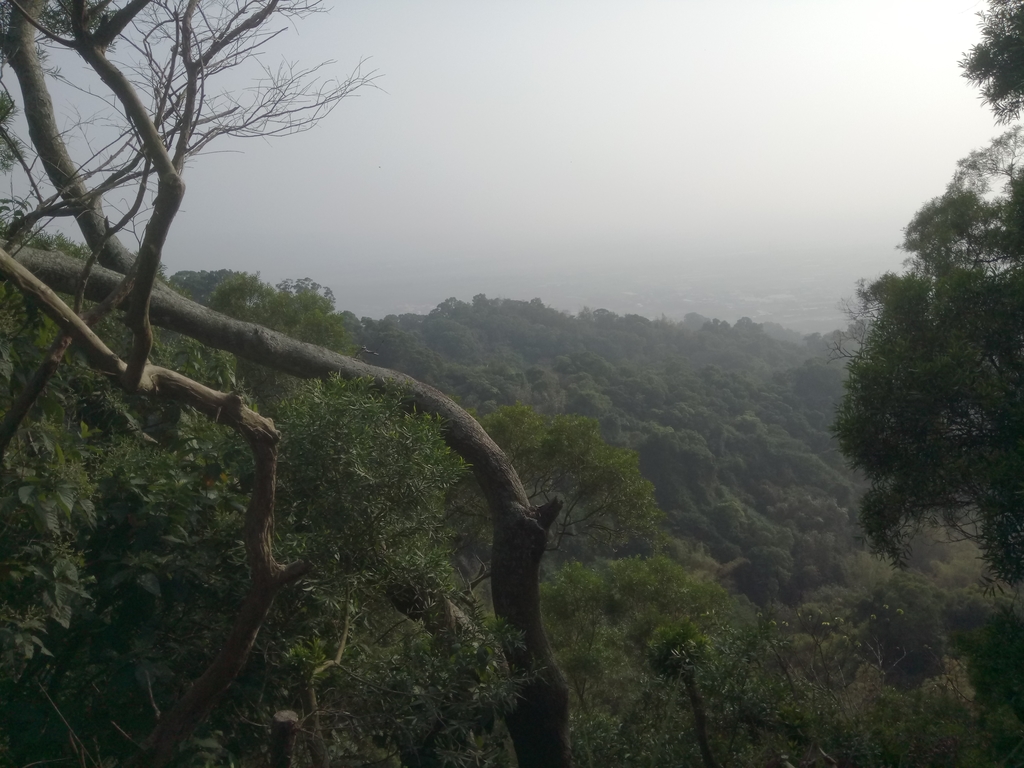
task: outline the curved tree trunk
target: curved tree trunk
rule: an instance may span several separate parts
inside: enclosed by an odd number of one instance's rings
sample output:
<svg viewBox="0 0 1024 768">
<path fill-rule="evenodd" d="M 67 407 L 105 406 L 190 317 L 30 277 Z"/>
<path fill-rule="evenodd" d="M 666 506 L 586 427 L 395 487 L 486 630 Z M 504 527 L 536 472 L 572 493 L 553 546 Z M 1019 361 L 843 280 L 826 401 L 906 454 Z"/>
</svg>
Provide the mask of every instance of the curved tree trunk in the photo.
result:
<svg viewBox="0 0 1024 768">
<path fill-rule="evenodd" d="M 334 373 L 346 379 L 369 378 L 380 388 L 399 392 L 418 410 L 441 417 L 446 443 L 469 464 L 488 501 L 493 527 L 491 590 L 496 615 L 523 634 L 524 647 L 510 650 L 508 657 L 514 667 L 534 673 L 533 681 L 522 690 L 518 707 L 505 718 L 522 768 L 568 768 L 572 764 L 568 724 L 568 687 L 556 664 L 541 621 L 539 593 L 539 564 L 546 547 L 548 531 L 560 510 L 557 501 L 540 508 L 533 507 L 510 461 L 472 416 L 443 393 L 408 376 L 290 338 L 272 330 L 230 318 L 180 296 L 162 284 L 156 284 L 151 294 L 150 317 L 153 324 L 182 334 L 255 363 L 302 378 L 320 378 Z M 21 248 L 14 257 L 55 290 L 73 292 L 82 264 L 61 253 Z M 96 266 L 87 285 L 87 297 L 99 301 L 121 282 L 122 274 Z"/>
</svg>

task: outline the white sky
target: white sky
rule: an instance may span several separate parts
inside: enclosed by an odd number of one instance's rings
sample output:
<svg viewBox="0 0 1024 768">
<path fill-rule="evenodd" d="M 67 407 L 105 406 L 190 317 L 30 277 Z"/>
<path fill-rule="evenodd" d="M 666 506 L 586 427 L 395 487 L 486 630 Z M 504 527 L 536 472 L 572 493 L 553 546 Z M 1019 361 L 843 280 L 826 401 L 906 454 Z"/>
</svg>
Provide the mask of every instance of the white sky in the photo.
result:
<svg viewBox="0 0 1024 768">
<path fill-rule="evenodd" d="M 450 295 L 467 300 L 475 293 L 528 299 L 534 296 L 573 312 L 583 304 L 628 310 L 616 297 L 637 296 L 634 312 L 684 314 L 651 301 L 651 293 L 673 286 L 681 302 L 740 293 L 755 302 L 810 285 L 829 308 L 853 290 L 853 280 L 899 266 L 901 230 L 921 203 L 942 192 L 957 160 L 1001 132 L 961 74 L 957 63 L 979 36 L 976 13 L 985 6 L 972 0 L 737 0 L 733 2 L 607 0 L 347 0 L 282 37 L 278 55 L 307 64 L 336 59 L 332 72 L 344 76 L 363 58 L 380 73 L 379 88 L 343 102 L 330 118 L 307 134 L 268 141 L 223 143 L 188 169 L 186 202 L 166 255 L 168 271 L 227 267 L 261 272 L 270 281 L 308 276 L 333 288 L 341 306 L 362 315 L 428 309 Z M 734 321 L 725 303 L 717 314 Z"/>
</svg>

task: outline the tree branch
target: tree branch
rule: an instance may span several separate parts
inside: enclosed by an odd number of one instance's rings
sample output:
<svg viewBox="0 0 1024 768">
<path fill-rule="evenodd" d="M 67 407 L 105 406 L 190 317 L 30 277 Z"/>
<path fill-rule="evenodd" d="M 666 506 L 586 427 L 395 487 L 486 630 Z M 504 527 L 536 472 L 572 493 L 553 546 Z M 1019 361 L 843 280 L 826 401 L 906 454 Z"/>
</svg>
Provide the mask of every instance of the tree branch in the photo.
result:
<svg viewBox="0 0 1024 768">
<path fill-rule="evenodd" d="M 48 39 L 61 45 L 68 48 L 74 48 L 75 41 L 60 37 L 39 23 L 31 12 L 24 7 L 16 0 L 10 0 L 13 7 L 17 10 L 18 14 L 36 30 Z"/>
<path fill-rule="evenodd" d="M 239 396 L 215 391 L 176 372 L 153 365 L 146 365 L 137 384 L 137 390 L 181 401 L 203 413 L 212 420 L 232 426 L 248 443 L 256 461 L 255 483 L 245 517 L 244 540 L 250 570 L 251 584 L 228 638 L 216 657 L 183 697 L 163 716 L 144 744 L 144 751 L 135 758 L 132 765 L 160 767 L 172 760 L 177 745 L 192 733 L 244 666 L 256 636 L 278 591 L 307 572 L 310 566 L 300 562 L 283 567 L 275 561 L 272 549 L 278 434 L 271 421 L 246 407 Z M 22 293 L 35 299 L 47 315 L 83 348 L 93 368 L 124 381 L 127 367 L 104 343 L 50 288 L 4 250 L 0 249 L 0 270 Z"/>
<path fill-rule="evenodd" d="M 0 465 L 2 465 L 7 448 L 31 408 L 43 391 L 57 369 L 64 354 L 71 342 L 71 335 L 61 333 L 54 341 L 42 361 L 5 414 L 0 425 Z"/>
<path fill-rule="evenodd" d="M 120 9 L 100 24 L 92 35 L 93 42 L 104 50 L 111 44 L 146 6 L 150 4 L 153 0 L 134 0 Z"/>
<path fill-rule="evenodd" d="M 35 44 L 35 29 L 23 14 L 12 14 L 9 28 L 3 39 L 3 52 L 18 80 L 22 96 L 22 111 L 28 127 L 30 140 L 40 159 L 48 178 L 63 199 L 74 205 L 81 205 L 83 210 L 76 220 L 87 244 L 94 249 L 103 244 L 99 260 L 102 265 L 127 273 L 136 258 L 114 237 L 103 243 L 106 233 L 105 218 L 100 198 L 91 199 L 76 165 L 71 159 L 57 123 L 43 68 Z M 29 14 L 37 14 L 45 0 L 25 0 L 20 5 Z"/>
<path fill-rule="evenodd" d="M 302 378 L 321 378 L 333 373 L 347 379 L 367 379 L 380 389 L 400 392 L 415 409 L 441 418 L 446 443 L 469 463 L 487 501 L 494 530 L 491 587 L 496 614 L 523 633 L 525 648 L 509 653 L 510 663 L 519 670 L 535 670 L 536 678 L 523 690 L 521 704 L 507 719 L 521 765 L 566 768 L 571 764 L 568 727 L 568 688 L 554 658 L 540 619 L 539 565 L 545 549 L 549 526 L 557 513 L 552 505 L 541 512 L 530 504 L 524 488 L 509 459 L 474 418 L 443 393 L 404 374 L 371 365 L 289 337 L 269 329 L 222 315 L 176 294 L 168 288 L 157 283 L 152 294 L 151 315 L 154 324 L 267 367 Z M 75 278 L 71 260 L 62 254 L 23 248 L 16 258 L 60 291 Z M 98 294 L 115 286 L 121 276 L 102 268 L 95 269 L 88 289 Z"/>
</svg>

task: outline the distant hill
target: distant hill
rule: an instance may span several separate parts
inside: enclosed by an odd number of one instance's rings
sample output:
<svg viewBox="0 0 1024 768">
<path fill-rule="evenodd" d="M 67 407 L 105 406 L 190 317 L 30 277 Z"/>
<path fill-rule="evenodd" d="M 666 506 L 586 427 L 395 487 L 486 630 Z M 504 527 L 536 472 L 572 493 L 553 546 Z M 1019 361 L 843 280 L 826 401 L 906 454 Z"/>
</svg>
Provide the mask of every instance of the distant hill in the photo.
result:
<svg viewBox="0 0 1024 768">
<path fill-rule="evenodd" d="M 745 317 L 733 325 L 691 313 L 681 323 L 591 309 L 572 316 L 534 301 L 493 300 L 479 294 L 469 303 L 450 298 L 426 315 L 410 314 L 356 322 L 353 329 L 359 343 L 375 353 L 370 361 L 406 372 L 443 389 L 484 414 L 506 405 L 525 403 L 546 414 L 573 413 L 596 418 L 607 441 L 639 451 L 642 472 L 655 484 L 658 501 L 667 513 L 667 534 L 701 544 L 727 569 L 733 587 L 761 605 L 777 600 L 795 603 L 809 590 L 842 580 L 841 561 L 854 545 L 851 511 L 859 485 L 836 451 L 829 429 L 843 385 L 844 366 L 828 362 L 828 341 L 816 334 L 805 337 L 777 326 L 766 327 Z"/>
<path fill-rule="evenodd" d="M 596 419 L 607 442 L 638 451 L 642 473 L 655 484 L 657 500 L 667 514 L 665 532 L 672 538 L 699 545 L 721 564 L 724 581 L 759 605 L 780 601 L 795 604 L 808 592 L 843 580 L 842 561 L 855 546 L 852 513 L 860 484 L 838 454 L 829 431 L 835 406 L 843 392 L 844 367 L 828 361 L 829 339 L 743 318 L 733 324 L 690 312 L 679 322 L 595 309 L 572 315 L 546 306 L 540 299 L 520 301 L 477 296 L 469 303 L 451 297 L 426 314 L 393 315 L 377 320 L 345 313 L 347 327 L 369 362 L 405 372 L 452 394 L 482 415 L 522 402 L 547 415 L 573 413 Z M 230 271 L 176 273 L 170 280 L 204 302 Z"/>
</svg>

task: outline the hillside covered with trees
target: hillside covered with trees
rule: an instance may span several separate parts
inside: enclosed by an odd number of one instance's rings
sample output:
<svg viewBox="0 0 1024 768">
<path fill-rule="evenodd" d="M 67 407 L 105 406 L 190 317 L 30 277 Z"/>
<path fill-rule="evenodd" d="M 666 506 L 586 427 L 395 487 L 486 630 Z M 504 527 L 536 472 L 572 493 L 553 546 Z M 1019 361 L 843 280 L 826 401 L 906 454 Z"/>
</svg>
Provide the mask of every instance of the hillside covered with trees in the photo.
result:
<svg viewBox="0 0 1024 768">
<path fill-rule="evenodd" d="M 976 547 L 920 541 L 907 571 L 894 571 L 870 555 L 856 524 L 856 505 L 866 487 L 839 454 L 829 428 L 844 390 L 845 360 L 833 359 L 840 337 L 809 336 L 799 344 L 773 338 L 748 319 L 733 325 L 692 315 L 681 323 L 586 310 L 574 316 L 531 302 L 476 298 L 470 304 L 451 299 L 430 313 L 372 320 L 334 311 L 358 354 L 453 393 L 473 411 L 514 462 L 538 503 L 556 496 L 589 503 L 602 492 L 565 484 L 574 468 L 584 483 L 601 484 L 622 467 L 604 452 L 622 448 L 621 461 L 640 470 L 657 505 L 656 526 L 615 518 L 607 529 L 560 521 L 544 580 L 545 620 L 573 692 L 575 741 L 587 745 L 594 766 L 611 750 L 640 753 L 650 766 L 702 759 L 687 687 L 677 678 L 660 676 L 651 655 L 661 634 L 679 631 L 709 653 L 700 660 L 711 691 L 701 696 L 711 727 L 708 751 L 748 765 L 789 752 L 858 755 L 856 764 L 889 764 L 935 750 L 947 761 L 995 759 L 984 745 L 994 740 L 1009 752 L 1016 745 L 1014 719 L 984 726 L 965 698 L 970 687 L 962 638 L 983 627 L 997 607 L 982 589 L 982 569 Z M 289 313 L 271 309 L 295 289 L 284 283 L 277 292 L 240 273 L 223 279 L 210 301 L 217 309 L 288 324 Z M 457 533 L 453 559 L 466 584 L 484 574 L 487 546 L 470 520 Z M 798 728 L 778 718 L 788 705 L 804 713 Z M 906 726 L 892 728 L 890 707 L 906 708 Z M 316 295 L 330 318 L 322 287 L 307 283 L 308 302 Z M 281 384 L 260 379 L 251 386 L 276 391 Z M 583 457 L 593 465 L 590 476 L 579 466 Z M 460 493 L 450 508 L 465 511 Z"/>
</svg>

